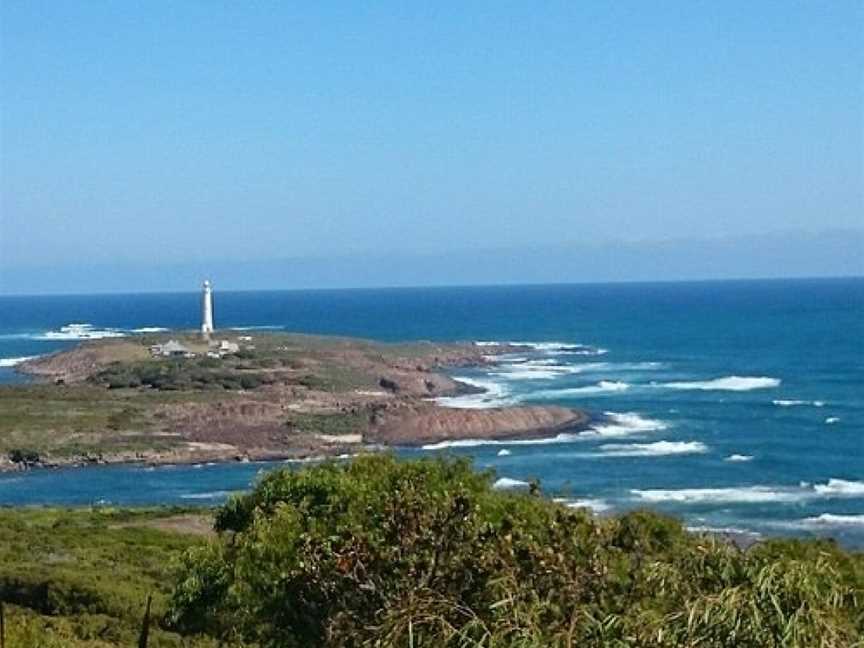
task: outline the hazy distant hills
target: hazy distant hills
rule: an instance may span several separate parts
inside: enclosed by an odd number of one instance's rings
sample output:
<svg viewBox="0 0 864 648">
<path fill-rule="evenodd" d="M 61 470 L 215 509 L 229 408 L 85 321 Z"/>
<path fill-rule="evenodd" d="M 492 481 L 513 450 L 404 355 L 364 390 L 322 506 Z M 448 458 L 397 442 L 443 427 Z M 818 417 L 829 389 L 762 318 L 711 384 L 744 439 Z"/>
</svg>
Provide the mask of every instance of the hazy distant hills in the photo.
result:
<svg viewBox="0 0 864 648">
<path fill-rule="evenodd" d="M 579 231 L 561 233 L 562 244 L 500 249 L 483 248 L 482 242 L 454 239 L 453 248 L 433 254 L 396 251 L 390 254 L 360 255 L 324 258 L 292 258 L 252 260 L 211 260 L 170 263 L 132 261 L 113 264 L 92 265 L 82 258 L 81 264 L 45 267 L 4 266 L 0 258 L 0 294 L 172 291 L 195 291 L 203 277 L 211 277 L 219 290 L 457 285 L 756 278 L 864 276 L 864 230 L 834 230 L 814 234 L 797 232 L 707 240 L 670 239 L 662 242 L 631 242 L 581 243 Z"/>
</svg>

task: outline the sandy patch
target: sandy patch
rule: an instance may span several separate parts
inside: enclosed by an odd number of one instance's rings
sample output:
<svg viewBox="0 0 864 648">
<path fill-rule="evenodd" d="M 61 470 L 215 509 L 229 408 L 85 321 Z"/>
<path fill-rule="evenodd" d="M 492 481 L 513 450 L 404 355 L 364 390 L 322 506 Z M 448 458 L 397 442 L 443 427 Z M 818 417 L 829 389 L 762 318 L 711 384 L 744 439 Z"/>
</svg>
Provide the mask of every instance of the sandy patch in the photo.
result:
<svg viewBox="0 0 864 648">
<path fill-rule="evenodd" d="M 235 451 L 237 450 L 236 446 L 230 444 L 211 442 L 187 442 L 186 445 L 190 450 L 209 451 Z"/>
<path fill-rule="evenodd" d="M 329 435 L 323 434 L 317 434 L 316 438 L 327 443 L 344 444 L 357 444 L 362 443 L 362 434 Z"/>
</svg>

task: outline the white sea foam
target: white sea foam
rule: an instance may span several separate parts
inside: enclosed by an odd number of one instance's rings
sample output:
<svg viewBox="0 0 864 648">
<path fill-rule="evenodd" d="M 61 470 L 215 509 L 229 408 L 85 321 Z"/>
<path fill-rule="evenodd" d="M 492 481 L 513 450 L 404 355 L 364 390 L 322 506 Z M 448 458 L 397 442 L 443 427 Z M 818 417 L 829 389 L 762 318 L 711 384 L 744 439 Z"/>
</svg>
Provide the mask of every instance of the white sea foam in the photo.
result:
<svg viewBox="0 0 864 648">
<path fill-rule="evenodd" d="M 703 381 L 684 381 L 664 383 L 657 383 L 655 386 L 683 390 L 701 390 L 710 391 L 714 390 L 729 391 L 747 391 L 759 389 L 773 388 L 780 385 L 781 379 L 769 377 L 753 377 L 729 376 Z"/>
<path fill-rule="evenodd" d="M 31 359 L 37 356 L 23 356 L 25 357 L 0 358 L 0 367 L 12 367 Z"/>
<path fill-rule="evenodd" d="M 233 492 L 224 490 L 210 492 L 183 494 L 179 496 L 183 499 L 217 499 L 229 496 Z"/>
<path fill-rule="evenodd" d="M 602 362 L 590 362 L 574 364 L 568 363 L 562 363 L 554 359 L 531 359 L 517 358 L 501 364 L 488 375 L 504 378 L 510 380 L 550 380 L 563 376 L 587 373 L 606 372 L 623 372 L 655 370 L 662 367 L 663 363 L 653 362 L 616 363 Z M 592 385 L 587 393 L 594 391 L 597 387 Z M 604 381 L 607 388 L 610 381 Z M 489 358 L 495 360 L 494 355 Z"/>
<path fill-rule="evenodd" d="M 504 406 L 513 403 L 509 396 L 509 391 L 505 386 L 498 382 L 461 376 L 454 376 L 455 380 L 483 390 L 482 393 L 443 397 L 433 399 L 438 404 L 445 407 L 467 409 L 486 409 Z"/>
<path fill-rule="evenodd" d="M 605 412 L 606 421 L 592 425 L 590 430 L 582 433 L 583 437 L 597 436 L 606 437 L 613 437 L 628 436 L 641 433 L 664 430 L 669 426 L 663 421 L 640 417 L 640 415 L 632 412 L 623 413 Z"/>
<path fill-rule="evenodd" d="M 564 398 L 574 396 L 609 394 L 618 393 L 629 390 L 631 385 L 625 382 L 619 381 L 614 381 L 602 380 L 595 384 L 579 387 L 567 388 L 544 390 L 532 393 L 527 396 L 533 399 L 551 399 Z"/>
<path fill-rule="evenodd" d="M 132 333 L 142 334 L 151 333 L 165 332 L 169 330 L 169 329 L 162 327 L 151 326 L 153 327 L 143 327 L 132 329 L 131 330 Z"/>
<path fill-rule="evenodd" d="M 632 494 L 643 500 L 650 502 L 705 503 L 790 503 L 823 498 L 864 498 L 864 482 L 831 478 L 824 484 L 811 484 L 807 482 L 801 482 L 798 487 L 761 485 L 718 488 L 663 489 L 631 490 Z"/>
<path fill-rule="evenodd" d="M 320 456 L 315 456 L 296 458 L 288 458 L 283 460 L 282 463 L 287 464 L 299 464 L 316 463 L 325 462 L 328 458 L 322 455 Z"/>
<path fill-rule="evenodd" d="M 490 372 L 489 375 L 504 378 L 510 380 L 549 380 L 557 378 L 565 373 L 552 368 L 520 367 L 503 367 L 504 371 L 500 371 Z"/>
<path fill-rule="evenodd" d="M 751 530 L 734 527 L 693 526 L 686 526 L 686 530 L 692 533 L 698 533 L 717 534 L 739 536 L 747 536 L 755 538 L 760 538 L 761 534 Z"/>
<path fill-rule="evenodd" d="M 630 492 L 641 500 L 654 503 L 665 502 L 688 503 L 758 503 L 781 502 L 799 502 L 805 494 L 800 489 L 768 486 L 745 486 L 743 487 L 714 488 L 668 489 L 634 489 Z"/>
<path fill-rule="evenodd" d="M 35 339 L 50 340 L 85 340 L 109 338 L 123 337 L 127 334 L 117 329 L 110 328 L 100 329 L 89 323 L 70 323 L 55 331 L 49 331 L 39 335 L 35 336 Z"/>
<path fill-rule="evenodd" d="M 835 527 L 864 526 L 864 515 L 843 515 L 824 513 L 818 516 L 806 518 L 800 521 L 804 526 L 826 526 Z"/>
<path fill-rule="evenodd" d="M 600 446 L 601 452 L 595 456 L 616 457 L 654 457 L 687 454 L 705 454 L 709 449 L 704 443 L 696 441 L 670 441 L 662 440 L 655 442 L 642 444 L 638 443 L 626 444 L 605 444 Z"/>
<path fill-rule="evenodd" d="M 507 456 L 511 455 L 511 451 L 507 449 L 502 449 L 498 451 L 497 456 Z"/>
<path fill-rule="evenodd" d="M 493 484 L 493 488 L 498 490 L 527 488 L 529 486 L 528 482 L 523 481 L 506 477 L 501 477 Z"/>
<path fill-rule="evenodd" d="M 773 404 L 780 407 L 808 406 L 819 407 L 824 407 L 824 401 L 812 401 L 791 399 L 787 400 L 778 399 L 772 401 Z"/>
<path fill-rule="evenodd" d="M 724 461 L 731 462 L 747 462 L 752 461 L 754 457 L 751 455 L 736 454 L 732 454 L 725 458 Z"/>
<path fill-rule="evenodd" d="M 609 364 L 608 366 L 615 370 L 626 371 L 641 371 L 661 369 L 666 367 L 666 363 L 657 361 L 644 361 L 642 362 L 626 362 Z"/>
<path fill-rule="evenodd" d="M 841 421 L 839 417 L 829 417 L 824 420 L 825 424 L 835 424 Z"/>
<path fill-rule="evenodd" d="M 544 345 L 534 345 L 538 350 L 550 353 L 570 355 L 587 356 L 598 356 L 608 354 L 608 349 L 586 345 L 576 344 L 565 344 L 551 343 Z"/>
<path fill-rule="evenodd" d="M 563 376 L 577 374 L 607 366 L 605 363 L 563 364 L 550 359 L 527 360 L 514 360 L 500 365 L 488 375 L 500 377 L 510 380 L 530 380 L 553 379 Z"/>
<path fill-rule="evenodd" d="M 813 486 L 814 490 L 821 495 L 833 497 L 859 497 L 864 496 L 864 482 L 833 478 L 830 478 L 826 484 L 817 484 Z"/>
<path fill-rule="evenodd" d="M 606 354 L 609 350 L 582 344 L 563 342 L 507 341 L 503 342 L 495 341 L 474 341 L 475 346 L 484 347 L 496 347 L 503 346 L 524 347 L 532 349 L 539 352 L 558 354 L 568 354 L 593 356 Z"/>
<path fill-rule="evenodd" d="M 634 412 L 626 413 L 604 412 L 605 420 L 592 425 L 589 429 L 579 432 L 567 432 L 548 437 L 529 439 L 511 439 L 507 440 L 485 439 L 459 439 L 442 441 L 421 446 L 423 450 L 439 450 L 449 448 L 459 448 L 492 445 L 518 446 L 525 445 L 544 445 L 570 443 L 595 439 L 599 437 L 620 437 L 666 429 L 668 425 L 662 421 L 644 418 Z"/>
<path fill-rule="evenodd" d="M 612 509 L 612 505 L 602 499 L 592 498 L 577 499 L 562 499 L 561 501 L 567 508 L 586 508 L 598 513 L 608 511 Z"/>
<path fill-rule="evenodd" d="M 494 446 L 501 445 L 515 446 L 524 445 L 543 445 L 564 443 L 568 443 L 580 440 L 584 433 L 561 433 L 553 437 L 530 439 L 496 440 L 497 439 L 459 439 L 443 441 L 422 445 L 420 449 L 427 450 L 439 450 L 449 448 L 472 447 L 490 445 Z"/>
</svg>

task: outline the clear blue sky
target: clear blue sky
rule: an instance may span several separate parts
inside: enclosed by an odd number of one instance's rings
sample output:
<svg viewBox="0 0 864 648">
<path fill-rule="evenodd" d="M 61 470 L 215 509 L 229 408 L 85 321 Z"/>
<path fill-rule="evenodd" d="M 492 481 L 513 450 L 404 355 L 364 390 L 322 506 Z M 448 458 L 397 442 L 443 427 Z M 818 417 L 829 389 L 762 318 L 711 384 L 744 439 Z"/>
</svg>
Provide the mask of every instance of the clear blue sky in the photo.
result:
<svg viewBox="0 0 864 648">
<path fill-rule="evenodd" d="M 864 209 L 864 4 L 858 0 L 822 2 L 651 1 L 587 2 L 139 2 L 6 0 L 0 4 L 0 270 L 128 263 L 227 262 L 234 260 L 416 254 L 554 245 L 727 238 L 833 230 L 862 230 Z"/>
</svg>

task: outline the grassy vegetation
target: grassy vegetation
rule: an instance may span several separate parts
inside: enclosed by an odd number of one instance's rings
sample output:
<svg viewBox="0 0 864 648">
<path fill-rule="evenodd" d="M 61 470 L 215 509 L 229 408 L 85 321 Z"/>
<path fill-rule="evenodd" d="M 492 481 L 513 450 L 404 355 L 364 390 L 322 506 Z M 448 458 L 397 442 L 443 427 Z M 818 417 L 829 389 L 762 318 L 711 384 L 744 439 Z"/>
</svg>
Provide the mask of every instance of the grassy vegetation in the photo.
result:
<svg viewBox="0 0 864 648">
<path fill-rule="evenodd" d="M 338 436 L 363 433 L 367 428 L 369 423 L 369 415 L 364 412 L 341 412 L 326 414 L 293 413 L 286 422 L 289 429 L 318 434 Z"/>
<path fill-rule="evenodd" d="M 215 646 L 217 642 L 205 637 L 185 637 L 163 629 L 158 622 L 164 614 L 171 589 L 171 564 L 182 552 L 203 542 L 200 536 L 154 529 L 162 521 L 181 512 L 167 509 L 157 511 L 104 509 L 84 510 L 34 509 L 0 509 L 0 601 L 5 602 L 6 644 L 10 648 L 96 648 L 137 645 L 147 594 L 153 594 L 153 618 L 157 621 L 151 629 L 149 647 L 203 648 Z"/>
<path fill-rule="evenodd" d="M 195 358 L 197 359 L 147 361 L 134 363 L 115 363 L 94 375 L 91 380 L 94 384 L 103 385 L 111 389 L 124 389 L 146 387 L 166 391 L 200 390 L 205 389 L 250 390 L 265 384 L 272 384 L 285 377 L 271 372 L 261 372 L 232 363 L 209 358 Z"/>
<path fill-rule="evenodd" d="M 829 542 L 769 541 L 743 551 L 720 539 L 686 533 L 677 521 L 645 511 L 601 519 L 530 494 L 510 494 L 492 490 L 490 475 L 476 472 L 465 461 L 433 460 L 398 462 L 389 456 L 369 456 L 344 464 L 327 463 L 294 472 L 282 471 L 266 475 L 253 491 L 230 501 L 215 513 L 216 536 L 176 532 L 178 528 L 200 532 L 209 522 L 184 510 L 117 510 L 0 509 L 0 600 L 6 605 L 6 644 L 11 648 L 101 648 L 136 645 L 147 595 L 154 595 L 149 647 L 204 648 L 226 647 L 283 648 L 323 646 L 536 648 L 552 646 L 674 648 L 848 648 L 864 645 L 864 555 L 845 552 Z"/>
<path fill-rule="evenodd" d="M 16 451 L 42 455 L 66 456 L 109 451 L 136 451 L 154 447 L 154 439 L 137 434 L 151 426 L 145 407 L 127 394 L 111 393 L 102 388 L 90 386 L 25 385 L 0 387 L 0 453 L 7 456 Z M 155 442 L 157 446 L 166 446 L 171 440 L 165 438 Z"/>
</svg>

